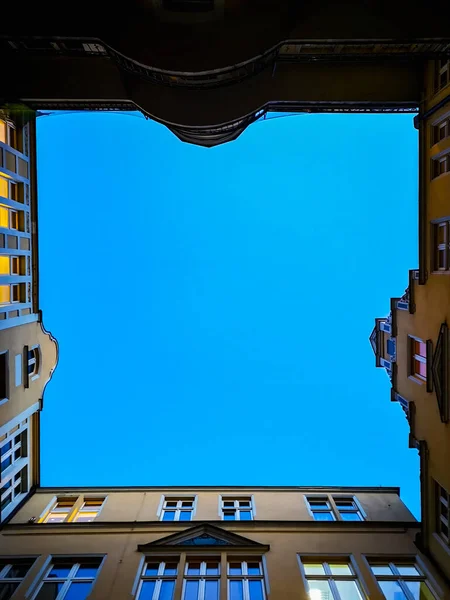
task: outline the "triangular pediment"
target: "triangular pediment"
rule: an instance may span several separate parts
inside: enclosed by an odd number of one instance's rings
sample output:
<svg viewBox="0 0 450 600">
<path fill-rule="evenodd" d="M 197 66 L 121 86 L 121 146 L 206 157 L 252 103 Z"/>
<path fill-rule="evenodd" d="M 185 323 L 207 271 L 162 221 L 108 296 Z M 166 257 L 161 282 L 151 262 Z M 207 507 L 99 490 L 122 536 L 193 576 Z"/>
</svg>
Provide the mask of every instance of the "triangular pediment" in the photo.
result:
<svg viewBox="0 0 450 600">
<path fill-rule="evenodd" d="M 239 548 L 258 548 L 263 552 L 267 551 L 269 547 L 242 536 L 208 523 L 191 527 L 182 531 L 145 544 L 138 546 L 138 550 L 142 552 L 147 552 L 169 547 L 173 549 L 177 548 L 181 550 L 189 547 L 192 549 L 205 549 L 213 547 L 218 547 L 222 548 L 226 547 L 238 549 Z"/>
<path fill-rule="evenodd" d="M 376 324 L 369 338 L 370 343 L 375 356 L 377 355 L 377 326 Z"/>
<path fill-rule="evenodd" d="M 447 324 L 443 323 L 441 326 L 433 358 L 431 367 L 433 382 L 437 398 L 441 420 L 442 422 L 447 423 L 449 419 L 450 392 L 448 378 L 449 360 L 449 330 Z"/>
</svg>

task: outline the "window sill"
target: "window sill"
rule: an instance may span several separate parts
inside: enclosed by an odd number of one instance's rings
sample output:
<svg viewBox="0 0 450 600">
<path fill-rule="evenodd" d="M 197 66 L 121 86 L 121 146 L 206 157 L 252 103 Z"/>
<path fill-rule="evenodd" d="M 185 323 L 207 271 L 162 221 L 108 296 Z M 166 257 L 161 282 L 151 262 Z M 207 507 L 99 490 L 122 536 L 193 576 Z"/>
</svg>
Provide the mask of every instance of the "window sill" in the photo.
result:
<svg viewBox="0 0 450 600">
<path fill-rule="evenodd" d="M 413 375 L 409 375 L 408 378 L 410 380 L 420 385 L 426 385 L 426 381 L 425 379 L 421 379 Z"/>
<path fill-rule="evenodd" d="M 443 173 L 442 173 L 431 179 L 431 183 L 446 176 L 450 175 L 450 171 L 448 171 Z"/>
</svg>

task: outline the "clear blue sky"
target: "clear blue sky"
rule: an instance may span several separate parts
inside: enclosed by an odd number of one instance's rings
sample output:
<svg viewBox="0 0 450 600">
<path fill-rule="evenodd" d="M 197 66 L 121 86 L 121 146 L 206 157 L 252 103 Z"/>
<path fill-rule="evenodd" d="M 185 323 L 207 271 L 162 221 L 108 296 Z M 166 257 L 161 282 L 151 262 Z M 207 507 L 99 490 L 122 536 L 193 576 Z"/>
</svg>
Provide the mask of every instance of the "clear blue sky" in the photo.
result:
<svg viewBox="0 0 450 600">
<path fill-rule="evenodd" d="M 84 113 L 38 118 L 40 253 L 40 301 L 46 325 L 60 342 L 60 363 L 46 392 L 42 423 L 42 485 L 400 485 L 407 506 L 419 517 L 419 464 L 416 451 L 408 449 L 408 425 L 399 404 L 390 402 L 390 383 L 384 370 L 378 369 L 368 340 L 375 318 L 388 314 L 390 297 L 403 294 L 409 269 L 417 266 L 417 138 L 412 115 L 297 115 L 254 124 L 238 140 L 211 150 L 184 144 L 161 125 L 134 115 Z"/>
</svg>

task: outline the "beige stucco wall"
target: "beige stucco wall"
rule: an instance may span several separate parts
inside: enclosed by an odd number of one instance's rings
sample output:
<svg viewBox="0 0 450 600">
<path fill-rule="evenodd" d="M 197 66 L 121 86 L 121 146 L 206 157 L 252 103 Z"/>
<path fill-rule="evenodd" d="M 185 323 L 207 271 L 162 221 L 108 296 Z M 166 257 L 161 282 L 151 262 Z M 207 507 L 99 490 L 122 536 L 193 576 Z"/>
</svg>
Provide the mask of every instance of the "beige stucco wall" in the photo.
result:
<svg viewBox="0 0 450 600">
<path fill-rule="evenodd" d="M 97 520 L 103 522 L 137 521 L 142 522 L 159 520 L 157 513 L 163 493 L 170 496 L 197 495 L 197 508 L 193 521 L 221 521 L 219 514 L 219 495 L 247 496 L 253 495 L 256 511 L 255 520 L 309 521 L 313 520 L 308 511 L 304 497 L 306 492 L 294 491 L 255 491 L 250 488 L 242 490 L 198 490 L 186 488 L 149 490 L 145 491 L 99 491 L 87 488 L 83 493 L 91 495 L 107 495 L 107 500 Z M 414 521 L 414 518 L 396 493 L 355 492 L 355 495 L 369 521 Z M 54 497 L 63 495 L 78 496 L 84 491 L 75 491 L 62 488 L 49 491 L 39 491 L 31 497 L 27 504 L 12 518 L 12 523 L 25 523 L 32 517 L 39 518 Z M 337 492 L 329 492 L 334 496 L 353 494 L 350 492 Z"/>
<path fill-rule="evenodd" d="M 9 401 L 0 406 L 0 426 L 9 422 L 10 420 L 35 404 L 42 398 L 43 391 L 57 362 L 57 345 L 53 338 L 43 330 L 41 323 L 37 321 L 0 331 L 0 351 L 8 350 L 9 378 Z M 24 384 L 26 373 L 25 366 L 22 360 L 22 384 L 15 387 L 15 355 L 23 355 L 25 345 L 31 347 L 39 344 L 41 352 L 41 361 L 39 377 L 29 381 L 29 387 L 25 388 Z"/>
</svg>

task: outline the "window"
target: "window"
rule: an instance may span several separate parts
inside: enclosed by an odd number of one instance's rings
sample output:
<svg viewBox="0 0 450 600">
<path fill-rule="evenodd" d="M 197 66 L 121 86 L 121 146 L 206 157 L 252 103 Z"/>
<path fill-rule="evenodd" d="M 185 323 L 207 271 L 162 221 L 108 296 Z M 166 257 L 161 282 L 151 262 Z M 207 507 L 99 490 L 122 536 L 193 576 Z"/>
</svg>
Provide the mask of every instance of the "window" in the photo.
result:
<svg viewBox="0 0 450 600">
<path fill-rule="evenodd" d="M 37 594 L 33 595 L 33 600 L 85 600 L 90 593 L 103 559 L 99 557 L 79 557 L 77 558 L 54 558 L 47 570 L 44 578 L 38 589 Z"/>
<path fill-rule="evenodd" d="M 445 173 L 450 172 L 450 154 L 445 155 L 438 158 L 432 158 L 432 173 L 431 178 L 434 179 Z"/>
<path fill-rule="evenodd" d="M 308 505 L 309 510 L 315 520 L 320 521 L 334 521 L 335 517 L 329 500 L 327 496 L 320 497 L 316 496 L 311 496 L 306 498 Z"/>
<path fill-rule="evenodd" d="M 381 559 L 376 561 L 372 560 L 369 561 L 371 569 L 386 600 L 427 600 L 433 600 L 435 597 L 428 586 L 425 575 L 421 571 L 415 563 L 415 559 L 390 561 Z"/>
<path fill-rule="evenodd" d="M 449 83 L 450 79 L 450 60 L 442 59 L 437 61 L 436 60 L 435 83 L 435 92 L 436 92 L 442 89 Z"/>
<path fill-rule="evenodd" d="M 178 565 L 177 561 L 158 561 L 151 559 L 147 559 L 144 564 L 140 579 L 137 596 L 137 600 L 172 600 L 174 591 Z"/>
<path fill-rule="evenodd" d="M 438 143 L 450 135 L 450 119 L 448 118 L 433 126 L 432 137 L 432 144 Z"/>
<path fill-rule="evenodd" d="M 426 381 L 427 377 L 427 356 L 426 343 L 419 339 L 410 337 L 411 353 L 411 364 L 410 375 L 417 379 L 421 381 Z"/>
<path fill-rule="evenodd" d="M 18 230 L 19 228 L 19 213 L 16 211 L 11 209 L 9 212 L 10 212 L 10 229 Z"/>
<path fill-rule="evenodd" d="M 192 520 L 195 503 L 195 497 L 178 498 L 170 497 L 166 497 L 165 496 L 161 513 L 161 521 L 188 521 Z"/>
<path fill-rule="evenodd" d="M 97 517 L 100 512 L 105 500 L 104 498 L 85 498 L 74 519 L 75 522 L 91 522 Z"/>
<path fill-rule="evenodd" d="M 436 512 L 436 528 L 437 532 L 443 541 L 450 547 L 449 522 L 449 492 L 435 481 Z"/>
<path fill-rule="evenodd" d="M 434 249 L 433 271 L 448 271 L 450 268 L 450 235 L 449 237 L 450 229 L 450 219 L 442 222 L 432 224 L 433 241 Z"/>
<path fill-rule="evenodd" d="M 184 578 L 182 600 L 219 600 L 220 578 L 220 559 L 208 558 L 204 560 L 195 558 L 188 558 L 186 564 Z"/>
<path fill-rule="evenodd" d="M 359 521 L 364 520 L 360 510 L 354 498 L 352 497 L 333 497 L 336 507 L 343 521 Z"/>
<path fill-rule="evenodd" d="M 11 256 L 10 261 L 11 264 L 10 267 L 11 274 L 16 275 L 17 275 L 21 274 L 20 261 L 20 257 L 15 256 Z"/>
<path fill-rule="evenodd" d="M 0 600 L 9 600 L 17 589 L 27 574 L 34 562 L 34 559 L 30 558 L 10 558 L 6 559 L 0 559 Z"/>
<path fill-rule="evenodd" d="M 251 559 L 247 560 L 233 560 L 228 563 L 228 600 L 264 600 L 265 596 L 262 564 L 259 559 Z"/>
<path fill-rule="evenodd" d="M 349 559 L 334 559 L 325 562 L 309 557 L 302 557 L 300 561 L 301 568 L 308 592 L 310 600 L 363 600 L 363 595 L 360 588 L 354 568 Z"/>
<path fill-rule="evenodd" d="M 9 212 L 7 207 L 3 205 L 0 205 L 0 227 L 7 228 L 8 228 L 9 224 Z M 2 195 L 1 186 L 0 187 L 0 195 Z M 1 177 L 0 179 L 0 185 L 1 183 Z"/>
<path fill-rule="evenodd" d="M 2 403 L 8 399 L 9 393 L 8 374 L 9 376 L 8 359 L 8 353 L 9 352 L 5 351 L 0 353 L 0 403 Z"/>
<path fill-rule="evenodd" d="M 76 522 L 90 522 L 94 520 L 100 512 L 105 501 L 105 497 L 98 497 L 70 496 L 62 496 L 55 499 L 40 518 L 40 522 L 49 523 Z"/>
<path fill-rule="evenodd" d="M 35 377 L 39 373 L 40 359 L 40 351 L 38 346 L 37 346 L 27 351 L 27 371 L 29 377 Z"/>
<path fill-rule="evenodd" d="M 0 119 L 0 141 L 16 149 L 17 149 L 17 133 L 14 125 L 13 124 L 2 119 Z"/>
<path fill-rule="evenodd" d="M 221 511 L 223 520 L 247 520 L 245 521 L 253 520 L 253 504 L 251 496 L 245 497 L 230 497 L 222 496 L 221 501 Z"/>
<path fill-rule="evenodd" d="M 0 444 L 1 466 L 1 505 L 2 517 L 6 518 L 28 491 L 28 420 L 26 419 L 19 425 L 17 425 L 7 432 Z"/>
<path fill-rule="evenodd" d="M 60 523 L 66 521 L 71 513 L 76 502 L 77 498 L 73 497 L 71 498 L 59 497 L 54 505 L 50 510 L 43 520 L 43 522 L 48 523 Z"/>
</svg>

